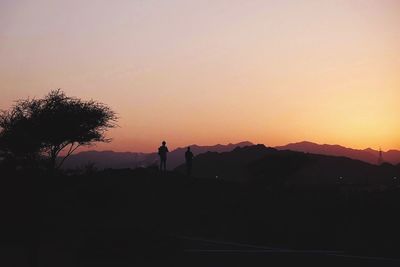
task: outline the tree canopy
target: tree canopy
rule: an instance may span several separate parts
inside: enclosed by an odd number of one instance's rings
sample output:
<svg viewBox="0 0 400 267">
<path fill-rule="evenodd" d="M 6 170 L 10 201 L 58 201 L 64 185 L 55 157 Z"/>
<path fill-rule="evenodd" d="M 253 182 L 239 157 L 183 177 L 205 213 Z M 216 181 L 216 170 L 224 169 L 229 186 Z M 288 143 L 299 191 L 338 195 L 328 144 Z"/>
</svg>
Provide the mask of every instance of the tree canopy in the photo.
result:
<svg viewBox="0 0 400 267">
<path fill-rule="evenodd" d="M 115 112 L 106 105 L 93 100 L 86 101 L 73 97 L 66 96 L 64 92 L 59 89 L 52 91 L 42 99 L 26 99 L 17 101 L 13 107 L 8 110 L 0 112 L 0 150 L 19 158 L 23 158 L 26 160 L 32 160 L 39 157 L 46 157 L 49 161 L 49 165 L 51 169 L 59 168 L 68 157 L 79 147 L 93 144 L 95 142 L 108 142 L 112 141 L 104 135 L 108 129 L 116 126 L 117 118 Z"/>
</svg>

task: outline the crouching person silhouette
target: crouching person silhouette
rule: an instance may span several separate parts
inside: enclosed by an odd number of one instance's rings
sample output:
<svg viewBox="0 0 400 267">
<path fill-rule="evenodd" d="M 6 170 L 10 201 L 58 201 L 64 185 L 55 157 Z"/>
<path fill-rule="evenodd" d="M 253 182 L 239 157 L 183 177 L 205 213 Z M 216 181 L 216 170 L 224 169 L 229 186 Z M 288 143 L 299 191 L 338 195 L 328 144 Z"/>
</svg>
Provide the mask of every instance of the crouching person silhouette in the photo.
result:
<svg viewBox="0 0 400 267">
<path fill-rule="evenodd" d="M 166 145 L 166 143 L 164 140 L 162 143 L 162 146 L 159 147 L 158 152 L 160 159 L 160 171 L 165 172 L 166 172 L 166 168 L 167 154 L 169 151 Z"/>
<path fill-rule="evenodd" d="M 191 176 L 192 170 L 192 163 L 194 155 L 193 154 L 190 149 L 190 147 L 188 147 L 186 152 L 185 153 L 185 159 L 187 171 L 187 175 L 190 176 Z"/>
</svg>

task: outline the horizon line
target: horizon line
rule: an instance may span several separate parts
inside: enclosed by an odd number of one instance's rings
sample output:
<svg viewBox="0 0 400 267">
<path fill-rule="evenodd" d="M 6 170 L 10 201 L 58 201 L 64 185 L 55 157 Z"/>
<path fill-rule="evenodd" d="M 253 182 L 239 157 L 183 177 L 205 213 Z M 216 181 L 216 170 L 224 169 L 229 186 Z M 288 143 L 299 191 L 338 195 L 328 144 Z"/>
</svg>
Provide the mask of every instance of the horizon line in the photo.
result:
<svg viewBox="0 0 400 267">
<path fill-rule="evenodd" d="M 247 140 L 243 141 L 237 142 L 231 142 L 223 144 L 222 143 L 212 144 L 191 144 L 183 146 L 174 147 L 171 151 L 179 149 L 183 149 L 187 147 L 197 146 L 202 147 L 208 147 L 222 145 L 220 146 L 237 145 L 243 143 L 250 143 L 253 145 L 263 145 L 267 147 L 275 148 L 282 147 L 294 144 L 307 143 L 322 146 L 338 146 L 346 149 L 359 150 L 357 151 L 373 150 L 379 152 L 379 148 L 377 149 L 370 147 L 360 149 L 337 144 L 319 143 L 305 140 L 296 142 L 291 142 L 286 144 L 273 146 L 269 146 L 264 143 L 260 143 L 254 142 Z M 154 152 L 132 151 L 134 150 L 128 151 L 117 150 L 107 149 L 100 150 L 92 149 L 83 149 L 77 153 L 86 152 L 106 152 L 129 153 L 142 153 L 144 154 L 157 153 L 155 147 Z M 386 153 L 390 151 L 400 151 L 400 149 L 392 148 L 386 150 L 382 150 L 383 153 Z M 88 147 L 81 147 L 84 148 L 89 148 L 94 146 L 90 146 Z"/>
</svg>

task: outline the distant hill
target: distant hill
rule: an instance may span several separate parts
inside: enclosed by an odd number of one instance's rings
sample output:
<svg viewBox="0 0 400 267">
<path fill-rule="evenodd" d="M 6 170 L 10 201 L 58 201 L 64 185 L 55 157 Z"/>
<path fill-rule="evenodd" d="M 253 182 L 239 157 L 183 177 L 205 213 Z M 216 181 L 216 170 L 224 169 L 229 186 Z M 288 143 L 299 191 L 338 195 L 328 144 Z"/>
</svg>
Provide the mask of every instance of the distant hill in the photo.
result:
<svg viewBox="0 0 400 267">
<path fill-rule="evenodd" d="M 82 167 L 92 162 L 96 167 L 100 169 L 113 168 L 117 169 L 126 168 L 147 167 L 158 163 L 158 154 L 156 153 L 117 152 L 110 151 L 85 151 L 70 156 L 63 166 L 66 169 L 73 169 Z M 250 142 L 239 142 L 241 143 L 223 145 L 219 144 L 211 146 L 206 146 L 190 145 L 192 151 L 195 156 L 209 151 L 214 152 L 225 152 L 230 151 L 238 147 L 244 147 L 254 145 Z M 172 151 L 168 154 L 167 169 L 173 169 L 184 163 L 184 154 L 186 150 L 186 146 L 182 148 L 178 148 Z"/>
<path fill-rule="evenodd" d="M 72 169 L 82 167 L 92 162 L 98 169 L 113 168 L 117 169 L 124 168 L 147 167 L 158 163 L 158 153 L 119 152 L 109 151 L 86 151 L 72 155 L 65 163 L 64 168 Z M 336 156 L 347 157 L 353 159 L 359 160 L 373 164 L 378 164 L 379 151 L 371 149 L 360 150 L 348 148 L 337 145 L 322 145 L 309 142 L 301 142 L 299 143 L 294 143 L 283 146 L 274 147 L 278 150 L 288 150 L 315 154 Z M 252 143 L 247 141 L 234 144 L 205 146 L 190 145 L 191 149 L 195 156 L 207 152 L 216 152 L 220 153 L 232 151 L 237 147 L 243 147 L 252 146 Z M 168 169 L 173 169 L 184 163 L 184 154 L 187 147 L 181 147 L 171 151 L 168 155 Z M 394 164 L 400 164 L 400 151 L 396 150 L 391 150 L 382 153 L 384 161 Z"/>
<path fill-rule="evenodd" d="M 215 152 L 219 153 L 232 151 L 234 149 L 238 147 L 243 147 L 250 146 L 254 145 L 250 142 L 247 141 L 234 144 L 230 143 L 231 144 L 223 145 L 219 144 L 211 146 L 205 146 L 191 145 L 190 144 L 191 150 L 195 156 L 203 153 L 210 152 Z M 180 165 L 184 163 L 184 154 L 186 151 L 187 147 L 181 147 L 171 151 L 168 155 L 167 168 L 169 169 L 173 169 Z"/>
<path fill-rule="evenodd" d="M 362 150 L 348 148 L 338 145 L 318 144 L 310 142 L 305 141 L 303 142 L 293 143 L 283 146 L 274 147 L 279 150 L 288 150 L 297 151 L 316 154 L 337 156 L 341 156 L 364 161 L 373 164 L 377 164 L 379 157 L 379 151 L 370 148 Z M 392 164 L 396 164 L 400 163 L 400 151 L 396 150 L 390 150 L 386 152 L 382 152 L 384 162 L 388 162 Z"/>
<path fill-rule="evenodd" d="M 379 184 L 388 184 L 393 183 L 393 177 L 400 177 L 400 172 L 398 166 L 394 166 L 390 164 L 384 164 L 381 166 L 373 165 L 365 162 L 344 157 L 339 157 L 314 154 L 284 150 L 282 151 L 262 145 L 237 148 L 230 152 L 219 153 L 215 152 L 208 152 L 195 157 L 193 164 L 193 172 L 194 176 L 207 178 L 216 178 L 225 180 L 242 182 L 255 181 L 260 181 L 270 184 L 278 183 L 293 184 L 335 184 L 340 183 L 364 185 Z M 177 171 L 185 172 L 185 167 L 180 165 L 177 169 Z"/>
</svg>

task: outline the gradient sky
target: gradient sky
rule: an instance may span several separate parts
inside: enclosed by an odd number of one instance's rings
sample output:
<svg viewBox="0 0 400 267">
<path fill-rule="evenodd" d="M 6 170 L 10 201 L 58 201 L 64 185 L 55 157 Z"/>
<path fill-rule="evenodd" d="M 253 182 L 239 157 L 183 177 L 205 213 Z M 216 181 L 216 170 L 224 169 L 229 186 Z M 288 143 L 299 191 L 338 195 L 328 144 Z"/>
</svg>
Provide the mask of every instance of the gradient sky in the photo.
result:
<svg viewBox="0 0 400 267">
<path fill-rule="evenodd" d="M 60 1 L 52 0 L 0 0 L 0 109 L 8 109 L 15 99 L 28 97 L 43 97 L 50 89 L 62 88 L 67 94 L 85 99 L 93 98 L 110 105 L 120 116 L 119 127 L 108 134 L 115 139 L 111 144 L 97 145 L 94 149 L 111 149 L 119 151 L 153 151 L 164 138 L 171 148 L 188 144 L 210 144 L 236 142 L 246 140 L 273 146 L 304 140 L 363 148 L 400 149 L 400 0 L 316 0 L 312 1 L 222 0 L 197 1 L 177 0 Z"/>
</svg>

